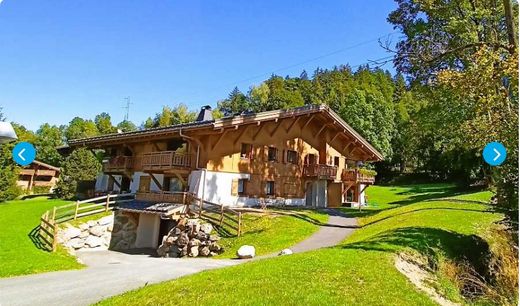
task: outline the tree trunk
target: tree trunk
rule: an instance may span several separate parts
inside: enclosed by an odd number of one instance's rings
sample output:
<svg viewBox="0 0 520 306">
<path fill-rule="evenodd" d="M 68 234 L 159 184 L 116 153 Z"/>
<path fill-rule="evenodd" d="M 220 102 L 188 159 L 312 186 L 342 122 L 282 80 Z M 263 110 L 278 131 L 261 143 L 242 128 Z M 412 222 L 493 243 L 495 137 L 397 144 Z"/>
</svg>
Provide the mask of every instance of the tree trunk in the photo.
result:
<svg viewBox="0 0 520 306">
<path fill-rule="evenodd" d="M 511 4 L 511 0 L 503 0 L 503 4 L 505 13 L 506 25 L 508 34 L 508 38 L 510 47 L 510 51 L 513 55 L 516 50 L 518 45 L 517 38 L 515 31 L 513 16 L 512 8 Z"/>
</svg>

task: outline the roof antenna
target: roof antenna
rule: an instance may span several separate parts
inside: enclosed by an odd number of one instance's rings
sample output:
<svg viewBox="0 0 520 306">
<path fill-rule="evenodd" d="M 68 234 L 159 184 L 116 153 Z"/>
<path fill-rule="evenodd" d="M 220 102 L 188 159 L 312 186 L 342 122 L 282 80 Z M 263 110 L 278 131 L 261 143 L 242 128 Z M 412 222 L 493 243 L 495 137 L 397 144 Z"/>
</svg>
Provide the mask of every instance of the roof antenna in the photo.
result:
<svg viewBox="0 0 520 306">
<path fill-rule="evenodd" d="M 126 101 L 126 105 L 121 108 L 127 109 L 126 110 L 126 112 L 124 117 L 124 121 L 128 121 L 129 115 L 129 113 L 130 105 L 134 104 L 130 102 L 130 97 L 125 97 L 124 100 Z"/>
</svg>

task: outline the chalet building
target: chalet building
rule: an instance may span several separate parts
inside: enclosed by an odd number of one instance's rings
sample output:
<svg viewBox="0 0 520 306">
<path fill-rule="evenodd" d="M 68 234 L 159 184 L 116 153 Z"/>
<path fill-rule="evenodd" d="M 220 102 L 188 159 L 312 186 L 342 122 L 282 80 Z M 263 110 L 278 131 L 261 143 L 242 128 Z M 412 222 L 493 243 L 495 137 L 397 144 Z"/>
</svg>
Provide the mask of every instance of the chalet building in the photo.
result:
<svg viewBox="0 0 520 306">
<path fill-rule="evenodd" d="M 134 192 L 138 200 L 155 203 L 170 203 L 176 201 L 176 191 L 190 191 L 206 201 L 231 206 L 254 206 L 269 203 L 315 207 L 338 207 L 346 203 L 353 205 L 364 205 L 364 189 L 374 182 L 374 177 L 361 174 L 356 168 L 359 164 L 382 160 L 382 155 L 326 105 L 314 105 L 292 109 L 242 114 L 213 120 L 210 106 L 203 107 L 196 122 L 69 141 L 69 148 L 86 147 L 93 150 L 100 149 L 105 151 L 103 171 L 96 180 L 96 192 Z"/>
<path fill-rule="evenodd" d="M 47 193 L 53 190 L 57 182 L 60 172 L 60 168 L 52 166 L 42 162 L 34 160 L 31 164 L 27 166 L 20 170 L 19 177 L 17 183 L 17 185 L 25 191 L 29 193 L 33 192 L 35 188 L 33 187 L 38 187 L 38 192 L 43 192 Z"/>
</svg>

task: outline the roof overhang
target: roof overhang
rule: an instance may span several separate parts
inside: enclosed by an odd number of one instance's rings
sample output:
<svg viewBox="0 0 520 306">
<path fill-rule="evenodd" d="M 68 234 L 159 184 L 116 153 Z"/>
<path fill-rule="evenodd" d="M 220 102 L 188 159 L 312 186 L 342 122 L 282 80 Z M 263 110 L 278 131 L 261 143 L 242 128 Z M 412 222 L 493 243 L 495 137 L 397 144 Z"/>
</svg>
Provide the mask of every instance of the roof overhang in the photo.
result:
<svg viewBox="0 0 520 306">
<path fill-rule="evenodd" d="M 167 139 L 176 134 L 180 134 L 197 130 L 223 130 L 229 128 L 237 128 L 242 125 L 257 124 L 264 122 L 315 114 L 321 114 L 331 122 L 326 125 L 335 126 L 337 130 L 348 138 L 354 140 L 355 144 L 370 156 L 366 161 L 380 161 L 384 159 L 382 154 L 377 150 L 373 146 L 348 124 L 337 114 L 326 105 L 309 105 L 302 107 L 294 108 L 286 110 L 278 110 L 232 116 L 210 121 L 196 122 L 165 127 L 148 129 L 138 131 L 106 135 L 69 141 L 69 149 L 76 147 L 87 146 L 91 148 L 99 148 L 103 146 L 110 145 L 133 142 L 139 142 L 148 139 L 152 136 L 156 139 Z"/>
</svg>

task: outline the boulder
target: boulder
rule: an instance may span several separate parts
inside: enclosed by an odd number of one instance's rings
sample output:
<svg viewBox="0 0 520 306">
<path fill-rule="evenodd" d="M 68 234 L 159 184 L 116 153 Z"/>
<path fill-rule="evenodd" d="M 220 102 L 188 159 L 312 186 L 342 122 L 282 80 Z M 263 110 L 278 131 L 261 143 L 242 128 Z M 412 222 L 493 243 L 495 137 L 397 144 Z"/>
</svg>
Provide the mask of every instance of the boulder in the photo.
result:
<svg viewBox="0 0 520 306">
<path fill-rule="evenodd" d="M 194 246 L 199 246 L 201 242 L 199 242 L 201 241 L 195 238 L 194 238 L 190 240 L 189 245 L 189 246 L 193 247 Z"/>
<path fill-rule="evenodd" d="M 89 229 L 89 225 L 87 223 L 83 223 L 78 226 L 81 231 L 84 231 Z"/>
<path fill-rule="evenodd" d="M 170 236 L 165 239 L 166 244 L 167 244 L 171 245 L 175 243 L 178 238 L 179 237 Z"/>
<path fill-rule="evenodd" d="M 242 245 L 237 251 L 237 257 L 241 259 L 246 259 L 255 257 L 255 248 L 254 246 L 246 245 Z"/>
<path fill-rule="evenodd" d="M 69 240 L 73 238 L 79 237 L 81 234 L 81 230 L 78 228 L 72 226 L 68 226 L 64 231 L 63 237 L 65 241 Z"/>
<path fill-rule="evenodd" d="M 97 222 L 93 220 L 89 220 L 88 222 L 87 220 L 87 225 L 90 227 L 96 226 L 97 224 Z"/>
<path fill-rule="evenodd" d="M 208 235 L 211 234 L 212 230 L 213 230 L 213 226 L 209 223 L 205 223 L 200 226 L 200 231 L 201 231 L 206 234 Z"/>
<path fill-rule="evenodd" d="M 100 237 L 105 233 L 105 226 L 96 225 L 96 226 L 91 227 L 89 230 L 90 234 L 95 236 Z"/>
<path fill-rule="evenodd" d="M 99 237 L 94 236 L 90 235 L 85 241 L 85 244 L 90 247 L 92 248 L 102 246 L 103 244 L 103 239 Z"/>
<path fill-rule="evenodd" d="M 198 246 L 192 246 L 189 251 L 188 255 L 191 257 L 197 257 L 199 254 Z"/>
<path fill-rule="evenodd" d="M 281 256 L 285 255 L 289 255 L 293 254 L 293 251 L 290 249 L 284 249 L 277 255 Z"/>
<path fill-rule="evenodd" d="M 80 249 L 80 248 L 84 247 L 85 243 L 85 242 L 83 239 L 79 238 L 73 238 L 67 242 L 66 246 L 69 247 L 76 249 Z"/>
<path fill-rule="evenodd" d="M 183 247 L 187 245 L 189 241 L 188 235 L 186 233 L 182 233 L 179 237 L 177 241 L 177 244 L 179 247 Z"/>
<path fill-rule="evenodd" d="M 87 238 L 90 234 L 88 230 L 84 230 L 84 232 L 83 230 L 79 236 L 79 238 Z"/>
<path fill-rule="evenodd" d="M 107 229 L 105 229 L 109 232 L 112 232 L 113 230 L 114 225 L 113 224 L 109 224 L 108 226 L 107 224 Z"/>
<path fill-rule="evenodd" d="M 210 251 L 218 253 L 222 251 L 222 247 L 216 243 L 211 243 L 209 246 Z"/>
<path fill-rule="evenodd" d="M 108 215 L 110 216 L 106 216 L 101 218 L 96 222 L 100 225 L 107 225 L 112 224 L 114 220 L 113 215 Z"/>
<path fill-rule="evenodd" d="M 204 256 L 206 257 L 210 255 L 210 249 L 206 246 L 202 247 L 201 246 L 199 250 L 199 254 L 200 256 Z"/>
</svg>

